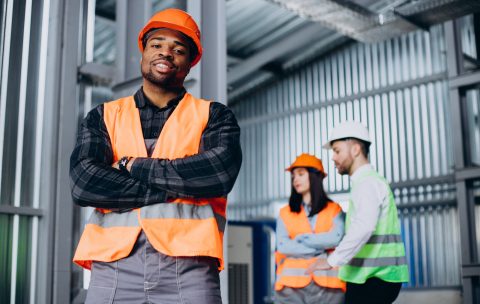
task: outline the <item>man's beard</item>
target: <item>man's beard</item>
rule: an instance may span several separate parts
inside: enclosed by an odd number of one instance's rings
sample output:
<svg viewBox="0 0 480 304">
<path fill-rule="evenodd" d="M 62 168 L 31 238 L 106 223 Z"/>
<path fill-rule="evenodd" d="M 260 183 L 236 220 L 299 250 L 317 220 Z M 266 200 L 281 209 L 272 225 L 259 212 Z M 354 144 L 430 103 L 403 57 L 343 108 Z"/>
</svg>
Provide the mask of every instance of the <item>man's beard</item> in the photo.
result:
<svg viewBox="0 0 480 304">
<path fill-rule="evenodd" d="M 335 165 L 337 169 L 338 174 L 342 175 L 346 175 L 349 174 L 349 170 L 347 168 L 340 166 L 339 166 L 335 164 Z"/>
<path fill-rule="evenodd" d="M 349 174 L 348 170 L 347 170 L 343 168 L 341 169 L 337 168 L 338 173 L 341 175 L 345 175 Z"/>
<path fill-rule="evenodd" d="M 151 68 L 146 72 L 142 70 L 142 76 L 150 82 L 158 86 L 163 87 L 176 87 L 176 81 L 175 74 L 171 74 L 166 77 L 156 77 L 153 72 Z"/>
</svg>

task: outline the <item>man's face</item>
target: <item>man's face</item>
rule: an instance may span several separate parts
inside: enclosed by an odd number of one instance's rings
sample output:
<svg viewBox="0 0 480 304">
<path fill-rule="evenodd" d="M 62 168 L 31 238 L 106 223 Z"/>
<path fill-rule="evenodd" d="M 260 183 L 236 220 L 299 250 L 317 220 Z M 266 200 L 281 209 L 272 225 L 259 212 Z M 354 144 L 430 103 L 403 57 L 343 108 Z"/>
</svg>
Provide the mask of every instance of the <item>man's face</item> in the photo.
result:
<svg viewBox="0 0 480 304">
<path fill-rule="evenodd" d="M 335 141 L 332 145 L 333 154 L 332 159 L 334 162 L 339 174 L 344 175 L 349 173 L 354 161 L 352 150 L 352 142 L 347 140 L 338 140 L 340 141 Z"/>
<path fill-rule="evenodd" d="M 144 49 L 141 62 L 141 70 L 143 78 L 154 85 L 166 88 L 175 88 L 182 87 L 185 78 L 189 72 L 190 68 L 190 52 L 189 45 L 185 37 L 179 32 L 167 29 L 158 29 L 149 37 Z"/>
</svg>

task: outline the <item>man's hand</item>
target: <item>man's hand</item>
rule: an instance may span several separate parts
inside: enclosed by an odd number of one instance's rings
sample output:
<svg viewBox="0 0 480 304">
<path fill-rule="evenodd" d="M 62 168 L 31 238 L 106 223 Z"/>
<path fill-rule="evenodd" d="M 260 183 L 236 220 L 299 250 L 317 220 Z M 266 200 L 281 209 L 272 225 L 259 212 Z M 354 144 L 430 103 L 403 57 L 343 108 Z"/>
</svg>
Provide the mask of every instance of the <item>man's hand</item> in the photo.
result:
<svg viewBox="0 0 480 304">
<path fill-rule="evenodd" d="M 327 259 L 323 258 L 318 258 L 318 259 L 308 266 L 308 267 L 305 272 L 305 274 L 312 274 L 314 271 L 319 270 L 328 270 L 332 268 L 331 265 L 328 264 Z"/>
<path fill-rule="evenodd" d="M 116 163 L 115 161 L 112 165 L 113 168 L 119 170 L 120 170 L 118 163 L 118 160 Z"/>
<path fill-rule="evenodd" d="M 129 172 L 131 172 L 132 165 L 135 159 L 133 156 L 132 158 L 130 158 L 126 166 L 126 170 Z M 117 161 L 113 163 L 112 166 L 115 169 L 120 170 L 119 163 L 119 161 Z"/>
<path fill-rule="evenodd" d="M 126 168 L 127 170 L 127 171 L 131 172 L 132 166 L 135 160 L 135 157 L 132 157 L 127 164 Z"/>
</svg>

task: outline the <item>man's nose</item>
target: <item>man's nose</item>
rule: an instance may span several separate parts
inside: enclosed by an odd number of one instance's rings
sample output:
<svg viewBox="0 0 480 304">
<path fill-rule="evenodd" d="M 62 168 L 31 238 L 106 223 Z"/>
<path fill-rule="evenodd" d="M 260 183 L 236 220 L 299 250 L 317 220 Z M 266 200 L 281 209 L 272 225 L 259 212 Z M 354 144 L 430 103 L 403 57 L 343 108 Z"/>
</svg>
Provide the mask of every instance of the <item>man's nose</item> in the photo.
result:
<svg viewBox="0 0 480 304">
<path fill-rule="evenodd" d="M 167 48 L 163 48 L 159 51 L 158 55 L 165 58 L 169 58 L 169 59 L 173 58 L 173 51 Z"/>
</svg>

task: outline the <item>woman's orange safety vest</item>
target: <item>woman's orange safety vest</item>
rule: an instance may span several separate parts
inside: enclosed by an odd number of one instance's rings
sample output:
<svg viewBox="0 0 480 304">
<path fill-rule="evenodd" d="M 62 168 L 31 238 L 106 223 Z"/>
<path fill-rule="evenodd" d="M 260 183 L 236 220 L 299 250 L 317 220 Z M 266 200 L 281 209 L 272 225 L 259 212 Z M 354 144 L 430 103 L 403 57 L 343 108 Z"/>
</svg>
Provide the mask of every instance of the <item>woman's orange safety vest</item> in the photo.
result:
<svg viewBox="0 0 480 304">
<path fill-rule="evenodd" d="M 118 213 L 103 209 L 95 209 L 86 226 L 79 242 L 73 261 L 86 269 L 90 269 L 92 261 L 112 262 L 128 256 L 133 247 L 142 229 L 152 246 L 161 253 L 171 256 L 207 256 L 219 258 L 219 270 L 223 269 L 223 235 L 226 222 L 226 197 L 205 199 L 177 199 L 163 203 L 159 203 L 122 213 Z M 170 160 L 187 157 L 198 153 L 202 134 L 207 125 L 209 117 L 210 102 L 195 98 L 187 93 L 177 106 L 164 125 L 151 157 Z M 115 162 L 124 156 L 141 157 L 148 157 L 143 135 L 139 113 L 133 97 L 131 96 L 104 104 L 104 119 L 111 141 Z"/>
<path fill-rule="evenodd" d="M 307 259 L 288 257 L 276 251 L 277 273 L 277 279 L 275 285 L 275 290 L 281 290 L 284 286 L 294 288 L 302 288 L 307 286 L 313 279 L 315 283 L 323 287 L 343 289 L 341 290 L 346 291 L 346 284 L 338 278 L 338 268 L 334 268 L 329 270 L 317 270 L 312 274 L 306 274 L 305 272 L 309 265 L 315 261 L 317 257 L 305 258 Z M 284 223 L 288 232 L 290 238 L 293 239 L 299 234 L 312 233 L 312 230 L 303 206 L 299 213 L 291 212 L 288 205 L 280 209 L 280 216 Z M 324 233 L 330 231 L 333 225 L 333 219 L 342 211 L 338 204 L 329 202 L 325 208 L 317 214 L 317 218 L 314 233 Z M 326 259 L 326 253 L 319 256 Z"/>
</svg>

